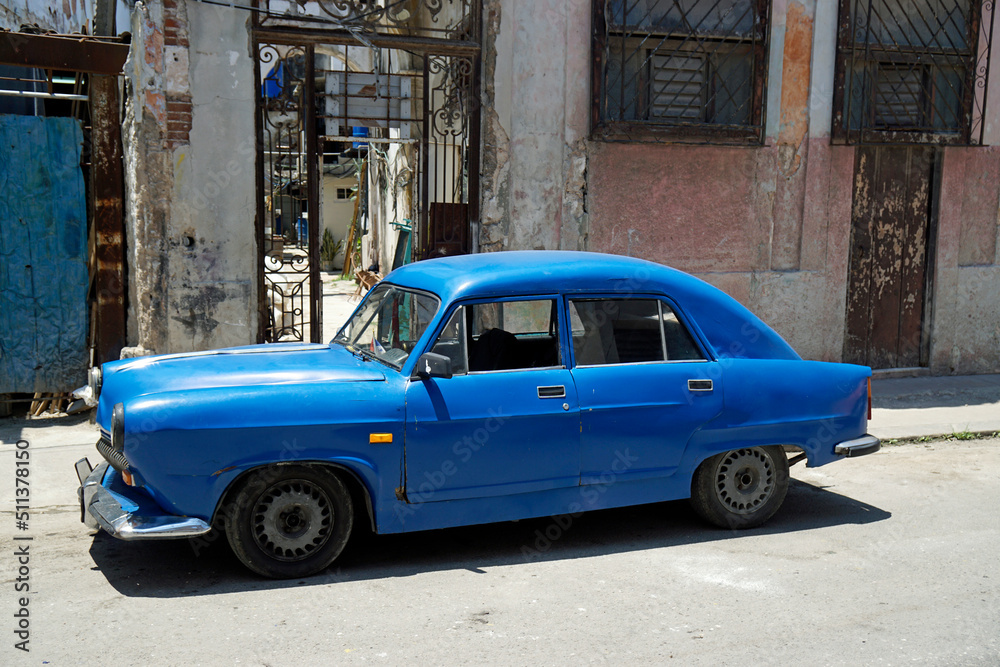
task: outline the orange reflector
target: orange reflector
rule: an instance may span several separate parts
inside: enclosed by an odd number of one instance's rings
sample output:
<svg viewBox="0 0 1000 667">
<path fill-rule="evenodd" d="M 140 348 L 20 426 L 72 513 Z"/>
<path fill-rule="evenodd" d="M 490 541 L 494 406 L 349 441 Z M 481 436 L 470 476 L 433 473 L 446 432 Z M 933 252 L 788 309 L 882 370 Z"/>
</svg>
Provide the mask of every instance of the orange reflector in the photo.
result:
<svg viewBox="0 0 1000 667">
<path fill-rule="evenodd" d="M 392 443 L 393 437 L 391 433 L 372 433 L 369 440 L 370 444 Z"/>
<path fill-rule="evenodd" d="M 134 486 L 133 481 L 133 477 L 129 471 L 122 471 L 121 475 L 123 480 L 126 484 L 130 486 Z"/>
</svg>

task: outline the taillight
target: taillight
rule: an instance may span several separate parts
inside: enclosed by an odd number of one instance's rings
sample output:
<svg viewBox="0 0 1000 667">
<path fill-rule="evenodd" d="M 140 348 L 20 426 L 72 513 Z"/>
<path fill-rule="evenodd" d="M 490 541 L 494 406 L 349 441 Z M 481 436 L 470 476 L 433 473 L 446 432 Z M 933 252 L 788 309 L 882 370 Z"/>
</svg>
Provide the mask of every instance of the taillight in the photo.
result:
<svg viewBox="0 0 1000 667">
<path fill-rule="evenodd" d="M 867 382 L 868 406 L 867 415 L 867 419 L 870 421 L 872 418 L 872 398 L 871 381 L 871 377 L 868 377 Z"/>
</svg>

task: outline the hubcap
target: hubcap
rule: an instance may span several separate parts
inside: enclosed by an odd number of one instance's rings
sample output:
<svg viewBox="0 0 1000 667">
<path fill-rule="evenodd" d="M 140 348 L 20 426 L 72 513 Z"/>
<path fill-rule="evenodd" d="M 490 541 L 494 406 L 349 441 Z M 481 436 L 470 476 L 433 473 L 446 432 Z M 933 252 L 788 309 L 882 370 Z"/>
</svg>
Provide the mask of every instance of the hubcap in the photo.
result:
<svg viewBox="0 0 1000 667">
<path fill-rule="evenodd" d="M 303 480 L 286 480 L 273 485 L 259 497 L 254 507 L 252 518 L 254 537 L 261 549 L 277 560 L 294 561 L 308 557 L 326 543 L 332 531 L 334 517 L 332 505 L 325 491 L 310 482 Z"/>
<path fill-rule="evenodd" d="M 770 497 L 774 490 L 774 467 L 770 455 L 759 449 L 742 449 L 728 453 L 719 464 L 716 475 L 716 491 L 718 499 L 732 512 L 738 514 L 749 514 L 760 508 Z"/>
</svg>

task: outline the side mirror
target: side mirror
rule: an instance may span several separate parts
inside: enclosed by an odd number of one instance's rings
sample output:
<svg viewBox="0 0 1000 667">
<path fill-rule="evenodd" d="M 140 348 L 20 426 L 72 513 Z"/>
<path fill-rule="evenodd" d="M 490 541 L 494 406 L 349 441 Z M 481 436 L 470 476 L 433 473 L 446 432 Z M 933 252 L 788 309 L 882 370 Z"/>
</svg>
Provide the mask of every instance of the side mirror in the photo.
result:
<svg viewBox="0 0 1000 667">
<path fill-rule="evenodd" d="M 452 377 L 452 366 L 450 357 L 431 352 L 427 352 L 420 356 L 414 369 L 411 379 L 416 380 L 426 380 L 432 378 L 443 378 L 447 379 Z"/>
</svg>

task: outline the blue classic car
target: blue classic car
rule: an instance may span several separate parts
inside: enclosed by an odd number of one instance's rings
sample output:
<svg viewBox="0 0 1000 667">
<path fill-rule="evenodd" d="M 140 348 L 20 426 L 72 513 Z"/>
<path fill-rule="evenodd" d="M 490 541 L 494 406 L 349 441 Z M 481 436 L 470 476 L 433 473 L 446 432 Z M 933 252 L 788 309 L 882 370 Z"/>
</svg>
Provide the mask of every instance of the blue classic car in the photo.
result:
<svg viewBox="0 0 1000 667">
<path fill-rule="evenodd" d="M 97 448 L 105 460 L 93 470 L 86 458 L 77 463 L 84 522 L 125 540 L 173 538 L 223 531 L 237 556 L 252 571 L 270 577 L 298 577 L 322 571 L 344 549 L 355 521 L 369 522 L 376 533 L 395 533 L 527 518 L 688 498 L 698 514 L 719 527 L 744 528 L 760 525 L 777 511 L 787 491 L 789 465 L 804 459 L 813 467 L 879 450 L 880 442 L 865 432 L 870 409 L 870 368 L 802 360 L 780 336 L 729 296 L 690 275 L 645 261 L 590 253 L 540 251 L 481 254 L 423 261 L 395 270 L 373 288 L 330 344 L 275 344 L 111 362 L 91 376 L 101 433 Z"/>
</svg>

